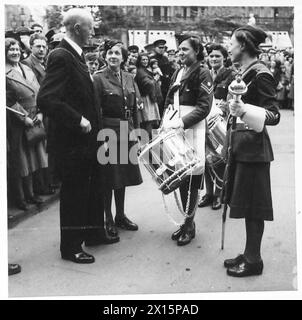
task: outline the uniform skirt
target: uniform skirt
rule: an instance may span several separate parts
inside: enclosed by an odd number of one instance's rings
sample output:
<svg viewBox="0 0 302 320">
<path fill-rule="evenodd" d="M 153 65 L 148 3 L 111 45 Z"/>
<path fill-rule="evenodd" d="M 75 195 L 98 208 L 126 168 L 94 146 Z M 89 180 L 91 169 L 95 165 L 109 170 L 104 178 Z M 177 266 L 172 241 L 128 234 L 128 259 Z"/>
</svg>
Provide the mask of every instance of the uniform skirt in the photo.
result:
<svg viewBox="0 0 302 320">
<path fill-rule="evenodd" d="M 234 179 L 233 188 L 230 201 L 230 218 L 262 219 L 261 220 L 273 221 L 273 214 L 270 179 L 270 163 L 250 163 L 236 162 L 234 170 Z"/>
<path fill-rule="evenodd" d="M 117 154 L 116 159 L 116 163 L 110 163 L 106 164 L 104 169 L 105 183 L 105 187 L 113 189 L 119 189 L 127 186 L 131 186 L 138 185 L 142 183 L 142 179 L 141 174 L 138 163 L 138 159 L 133 159 L 133 154 L 135 154 L 135 147 L 137 150 L 137 145 L 136 141 L 129 141 L 129 134 L 127 139 L 125 139 L 125 134 L 120 132 L 120 124 L 121 120 L 113 118 L 104 118 L 103 122 L 104 124 L 104 129 L 111 129 L 115 132 L 117 137 L 116 144 L 116 148 Z M 125 154 L 121 157 L 121 143 L 126 147 L 128 143 L 128 148 L 122 148 L 126 153 L 128 149 L 128 152 L 126 156 L 128 159 L 128 163 L 124 164 L 124 160 L 122 164 L 120 158 L 125 158 Z M 129 127 L 129 131 L 133 129 L 132 121 L 128 122 Z M 108 145 L 108 153 L 113 152 L 113 148 L 110 148 L 110 142 Z M 130 160 L 129 155 L 130 150 L 132 155 Z"/>
</svg>

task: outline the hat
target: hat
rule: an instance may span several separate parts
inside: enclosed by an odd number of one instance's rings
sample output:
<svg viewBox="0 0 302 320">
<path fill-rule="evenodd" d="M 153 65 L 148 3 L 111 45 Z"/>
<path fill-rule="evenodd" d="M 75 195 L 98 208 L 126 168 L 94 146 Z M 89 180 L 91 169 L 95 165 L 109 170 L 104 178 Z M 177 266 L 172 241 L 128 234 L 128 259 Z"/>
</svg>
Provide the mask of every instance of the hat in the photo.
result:
<svg viewBox="0 0 302 320">
<path fill-rule="evenodd" d="M 121 44 L 123 44 L 122 41 L 115 39 L 105 39 L 104 42 L 104 48 L 105 52 L 106 52 L 116 45 L 119 44 L 123 45 Z"/>
<path fill-rule="evenodd" d="M 47 37 L 48 42 L 50 42 L 52 38 L 55 34 L 55 30 L 54 29 L 50 29 L 45 35 L 46 39 Z"/>
<path fill-rule="evenodd" d="M 144 48 L 147 52 L 151 52 L 154 48 L 154 44 L 152 43 L 153 44 L 148 44 L 144 46 Z"/>
<path fill-rule="evenodd" d="M 20 27 L 18 27 L 16 31 L 18 33 L 21 35 L 27 35 L 29 36 L 34 33 L 34 31 L 26 27 L 22 26 Z"/>
<path fill-rule="evenodd" d="M 249 25 L 244 25 L 246 26 L 239 27 L 239 28 L 235 30 L 235 32 L 240 31 L 244 31 L 250 34 L 250 39 L 254 44 L 254 45 L 258 47 L 261 43 L 264 43 L 267 36 L 266 32 L 265 32 L 261 29 L 260 28 Z"/>
<path fill-rule="evenodd" d="M 161 39 L 154 41 L 153 45 L 155 46 L 153 47 L 157 47 L 161 45 L 166 45 L 166 41 L 164 39 Z"/>
<path fill-rule="evenodd" d="M 139 47 L 135 45 L 132 45 L 128 47 L 128 51 L 134 53 L 138 53 L 139 51 Z"/>
</svg>

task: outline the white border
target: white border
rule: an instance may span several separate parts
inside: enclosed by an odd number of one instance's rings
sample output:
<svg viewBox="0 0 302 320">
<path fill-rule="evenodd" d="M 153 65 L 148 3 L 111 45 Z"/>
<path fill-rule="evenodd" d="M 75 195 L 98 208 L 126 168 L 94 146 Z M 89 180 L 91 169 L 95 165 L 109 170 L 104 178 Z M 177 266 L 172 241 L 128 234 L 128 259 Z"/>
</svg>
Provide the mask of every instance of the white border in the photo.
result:
<svg viewBox="0 0 302 320">
<path fill-rule="evenodd" d="M 218 293 L 170 294 L 152 295 L 148 294 L 144 295 L 123 295 L 105 296 L 47 297 L 42 299 L 49 300 L 59 299 L 62 300 L 74 299 L 79 300 L 114 300 L 118 299 L 125 300 L 130 299 L 136 300 L 169 299 L 173 300 L 178 299 L 186 300 L 191 299 L 200 299 L 204 300 L 219 299 L 217 300 L 226 299 L 242 300 L 251 299 L 302 299 L 302 233 L 301 192 L 301 181 L 297 177 L 302 177 L 301 160 L 301 146 L 300 142 L 302 123 L 302 94 L 298 94 L 301 82 L 300 75 L 302 68 L 302 45 L 301 41 L 302 29 L 302 2 L 287 0 L 255 0 L 247 2 L 249 6 L 295 6 L 294 32 L 295 50 L 295 135 L 297 142 L 295 151 L 296 203 L 297 217 L 296 221 L 297 237 L 298 281 L 298 291 L 294 292 L 273 292 L 269 291 L 263 292 Z M 0 121 L 1 125 L 0 144 L 0 202 L 2 206 L 0 217 L 0 296 L 1 299 L 8 299 L 7 254 L 7 246 L 6 181 L 6 130 L 5 125 L 6 121 L 5 108 L 5 84 L 4 71 L 5 67 L 4 52 L 4 47 L 0 58 L 1 60 L 2 77 L 0 77 L 1 89 L 2 94 L 0 96 L 2 108 L 0 108 Z M 92 0 L 88 1 L 72 0 L 51 1 L 39 0 L 31 0 L 21 3 L 28 6 L 33 5 L 75 4 L 116 5 L 162 5 L 162 0 L 150 0 L 145 4 L 138 0 L 120 0 L 116 1 L 104 0 L 100 1 Z M 226 6 L 226 1 L 216 0 L 214 4 L 212 0 L 203 0 L 202 3 L 198 0 L 181 1 L 177 0 L 166 0 L 165 5 L 173 5 L 220 6 Z M 7 0 L 0 5 L 0 41 L 4 44 L 4 27 L 5 29 L 4 8 L 4 4 L 20 4 L 21 1 L 11 1 Z M 234 0 L 227 3 L 228 6 L 242 6 L 242 0 Z M 20 298 L 20 300 L 34 300 L 42 298 Z"/>
</svg>

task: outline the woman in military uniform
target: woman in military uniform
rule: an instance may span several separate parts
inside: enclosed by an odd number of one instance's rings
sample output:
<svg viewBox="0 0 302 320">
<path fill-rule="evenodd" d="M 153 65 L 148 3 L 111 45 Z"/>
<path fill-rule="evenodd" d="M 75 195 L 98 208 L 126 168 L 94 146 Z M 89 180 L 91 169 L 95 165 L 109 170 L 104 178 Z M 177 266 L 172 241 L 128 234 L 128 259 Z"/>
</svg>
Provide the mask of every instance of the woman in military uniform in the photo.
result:
<svg viewBox="0 0 302 320">
<path fill-rule="evenodd" d="M 107 40 L 104 45 L 105 49 L 104 54 L 108 67 L 94 75 L 94 80 L 103 116 L 103 125 L 104 129 L 111 129 L 116 133 L 117 139 L 117 145 L 113 146 L 115 141 L 107 142 L 108 148 L 107 155 L 117 150 L 117 163 L 107 163 L 104 171 L 105 177 L 105 210 L 107 230 L 111 236 L 118 236 L 117 227 L 128 230 L 137 230 L 138 226 L 126 217 L 124 210 L 125 194 L 125 188 L 128 186 L 138 185 L 142 183 L 141 175 L 138 164 L 133 163 L 133 154 L 131 159 L 129 159 L 129 152 L 135 145 L 136 141 L 129 141 L 129 134 L 136 126 L 136 100 L 134 79 L 130 74 L 121 70 L 121 66 L 127 59 L 127 51 L 121 42 L 116 40 Z M 113 189 L 114 191 L 116 209 L 115 224 L 113 219 L 111 210 Z M 125 159 L 125 155 L 128 163 L 121 163 L 121 159 Z M 123 149 L 125 154 L 121 151 L 119 149 Z M 129 127 L 125 129 L 125 124 Z"/>
<path fill-rule="evenodd" d="M 214 82 L 214 95 L 217 105 L 221 108 L 223 116 L 226 117 L 227 113 L 225 108 L 228 92 L 228 87 L 234 77 L 234 73 L 233 70 L 224 66 L 227 60 L 228 56 L 228 52 L 222 45 L 213 43 L 207 49 L 211 70 L 210 72 Z M 205 175 L 206 193 L 201 200 L 198 207 L 203 207 L 211 205 L 213 210 L 217 210 L 221 208 L 221 201 L 220 197 L 222 186 L 223 177 L 225 166 L 223 162 L 215 165 L 215 174 L 213 174 L 210 167 L 206 164 L 205 169 Z"/>
<path fill-rule="evenodd" d="M 224 264 L 227 269 L 227 274 L 236 277 L 242 277 L 261 274 L 263 270 L 263 263 L 260 251 L 262 238 L 264 230 L 264 221 L 273 221 L 273 215 L 270 178 L 270 163 L 273 159 L 273 152 L 266 126 L 279 124 L 280 116 L 276 99 L 276 84 L 272 74 L 264 64 L 258 60 L 258 56 L 261 51 L 258 46 L 265 41 L 266 33 L 257 27 L 245 26 L 237 29 L 233 34 L 231 40 L 230 54 L 233 62 L 239 62 L 241 66 L 240 71 L 243 80 L 247 86 L 247 91 L 238 102 L 233 99 L 229 100 L 229 105 L 231 117 L 229 127 L 227 137 L 227 146 L 231 147 L 228 153 L 228 163 L 223 194 L 223 200 L 230 206 L 230 218 L 244 218 L 246 227 L 246 243 L 244 253 L 233 259 L 226 260 Z"/>
<path fill-rule="evenodd" d="M 204 68 L 201 64 L 203 57 L 203 46 L 198 38 L 185 35 L 179 41 L 179 57 L 183 67 L 175 72 L 171 79 L 170 86 L 165 104 L 165 109 L 174 104 L 174 94 L 178 89 L 179 93 L 180 112 L 182 115 L 182 108 L 191 107 L 191 111 L 180 117 L 174 117 L 171 121 L 163 122 L 164 128 L 174 128 L 192 129 L 206 118 L 210 111 L 212 105 L 213 93 L 213 82 L 209 70 Z M 187 203 L 189 191 L 190 191 L 188 216 L 181 228 L 172 234 L 172 239 L 177 241 L 177 245 L 182 246 L 188 244 L 195 236 L 195 229 L 194 216 L 198 200 L 198 192 L 201 187 L 202 175 L 194 175 L 191 182 L 189 181 L 179 187 L 183 209 L 185 212 Z M 193 146 L 197 151 L 198 145 L 202 142 L 197 139 L 199 141 L 193 141 Z"/>
</svg>

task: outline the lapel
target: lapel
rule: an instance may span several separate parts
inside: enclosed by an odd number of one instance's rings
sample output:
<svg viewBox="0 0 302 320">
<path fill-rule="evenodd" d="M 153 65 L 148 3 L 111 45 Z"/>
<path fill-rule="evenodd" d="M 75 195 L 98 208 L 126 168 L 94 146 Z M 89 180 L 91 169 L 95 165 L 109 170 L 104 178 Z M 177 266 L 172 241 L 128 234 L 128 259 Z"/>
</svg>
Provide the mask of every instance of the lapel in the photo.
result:
<svg viewBox="0 0 302 320">
<path fill-rule="evenodd" d="M 43 68 L 37 58 L 36 59 L 32 53 L 30 56 L 30 58 L 32 63 L 34 67 L 39 73 L 42 77 L 45 73 L 45 70 Z"/>
<path fill-rule="evenodd" d="M 31 84 L 29 80 L 25 79 L 19 72 L 13 69 L 13 67 L 8 64 L 6 64 L 6 76 L 7 78 L 19 83 L 20 84 L 26 87 L 33 92 L 35 92 L 35 91 Z M 29 75 L 23 67 L 19 62 L 19 65 L 22 70 L 27 78 L 29 77 Z"/>
<path fill-rule="evenodd" d="M 123 89 L 123 85 L 125 85 L 125 80 L 126 82 L 125 75 L 124 76 L 123 72 L 121 72 L 122 76 L 122 84 L 119 80 L 108 67 L 107 67 L 104 72 L 105 72 L 105 75 L 109 82 L 113 84 L 114 86 L 118 86 L 121 89 Z"/>
<path fill-rule="evenodd" d="M 64 39 L 63 38 L 57 48 L 61 48 L 66 50 L 70 52 L 74 57 L 77 63 L 76 64 L 76 65 L 81 72 L 89 79 L 90 86 L 93 88 L 93 85 L 92 80 L 89 73 L 87 65 L 82 61 L 82 59 L 75 49 Z"/>
<path fill-rule="evenodd" d="M 190 77 L 200 66 L 200 61 L 197 61 L 197 62 L 193 64 L 182 78 L 181 80 L 181 84 L 183 82 L 186 82 Z"/>
</svg>

